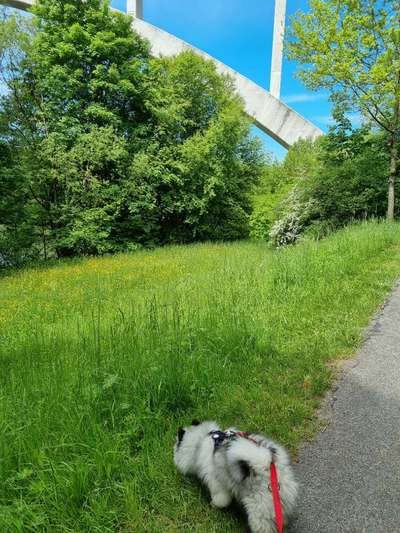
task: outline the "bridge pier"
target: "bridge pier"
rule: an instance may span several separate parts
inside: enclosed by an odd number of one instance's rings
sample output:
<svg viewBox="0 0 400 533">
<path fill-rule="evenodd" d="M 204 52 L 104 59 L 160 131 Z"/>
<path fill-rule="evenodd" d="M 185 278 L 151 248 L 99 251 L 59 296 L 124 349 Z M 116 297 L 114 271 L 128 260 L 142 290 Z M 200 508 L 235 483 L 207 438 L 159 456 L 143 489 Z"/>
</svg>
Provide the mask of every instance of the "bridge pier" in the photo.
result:
<svg viewBox="0 0 400 533">
<path fill-rule="evenodd" d="M 127 13 L 132 16 L 139 19 L 143 19 L 143 0 L 127 0 Z"/>
<path fill-rule="evenodd" d="M 273 35 L 272 62 L 271 66 L 270 89 L 270 93 L 276 98 L 280 98 L 282 71 L 283 51 L 285 27 L 286 7 L 286 0 L 275 0 L 274 34 Z"/>
</svg>

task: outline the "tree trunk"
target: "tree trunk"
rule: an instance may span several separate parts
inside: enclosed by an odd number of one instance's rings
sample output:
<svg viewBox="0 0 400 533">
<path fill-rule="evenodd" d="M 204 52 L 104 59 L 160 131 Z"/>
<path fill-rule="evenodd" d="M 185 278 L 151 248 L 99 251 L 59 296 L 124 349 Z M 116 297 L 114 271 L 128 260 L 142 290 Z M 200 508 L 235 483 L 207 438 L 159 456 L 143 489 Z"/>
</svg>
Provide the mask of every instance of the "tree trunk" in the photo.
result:
<svg viewBox="0 0 400 533">
<path fill-rule="evenodd" d="M 397 173 L 399 165 L 399 152 L 398 154 L 400 131 L 399 125 L 400 119 L 400 70 L 397 77 L 397 83 L 395 91 L 394 114 L 393 128 L 390 140 L 390 168 L 388 184 L 388 201 L 387 220 L 394 220 L 395 202 L 395 188 Z"/>
<path fill-rule="evenodd" d="M 397 82 L 395 88 L 394 116 L 392 133 L 390 139 L 390 168 L 388 184 L 388 199 L 387 220 L 394 220 L 395 204 L 395 187 L 397 174 L 399 166 L 399 153 L 398 153 L 400 137 L 400 130 L 399 126 L 400 120 L 400 68 L 397 72 Z M 397 48 L 397 58 L 400 58 L 400 48 Z"/>
<path fill-rule="evenodd" d="M 395 133 L 391 138 L 390 159 L 390 170 L 388 184 L 388 199 L 387 220 L 394 220 L 395 196 L 395 185 L 397 172 L 398 162 L 398 145 Z"/>
</svg>

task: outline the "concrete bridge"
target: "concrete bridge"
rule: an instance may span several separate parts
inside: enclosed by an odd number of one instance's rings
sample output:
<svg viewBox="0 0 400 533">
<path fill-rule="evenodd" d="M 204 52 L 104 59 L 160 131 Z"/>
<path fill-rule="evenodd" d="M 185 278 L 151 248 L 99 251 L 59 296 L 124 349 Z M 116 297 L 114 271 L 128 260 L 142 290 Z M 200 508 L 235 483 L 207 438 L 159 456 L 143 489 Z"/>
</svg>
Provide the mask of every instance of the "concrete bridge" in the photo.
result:
<svg viewBox="0 0 400 533">
<path fill-rule="evenodd" d="M 244 101 L 246 113 L 253 118 L 257 127 L 270 136 L 287 149 L 300 138 L 309 138 L 314 139 L 324 133 L 319 128 L 287 106 L 278 98 L 252 81 L 206 53 L 185 42 L 177 37 L 147 22 L 142 19 L 142 0 L 128 0 L 128 13 L 134 16 L 132 26 L 138 33 L 150 42 L 153 56 L 174 56 L 185 50 L 192 51 L 208 60 L 212 60 L 221 74 L 228 75 L 233 79 L 238 93 Z M 33 4 L 35 0 L 0 0 L 0 4 L 24 10 L 28 10 Z M 273 66 L 273 73 L 276 81 L 276 73 Z M 276 94 L 279 95 L 279 88 Z"/>
</svg>

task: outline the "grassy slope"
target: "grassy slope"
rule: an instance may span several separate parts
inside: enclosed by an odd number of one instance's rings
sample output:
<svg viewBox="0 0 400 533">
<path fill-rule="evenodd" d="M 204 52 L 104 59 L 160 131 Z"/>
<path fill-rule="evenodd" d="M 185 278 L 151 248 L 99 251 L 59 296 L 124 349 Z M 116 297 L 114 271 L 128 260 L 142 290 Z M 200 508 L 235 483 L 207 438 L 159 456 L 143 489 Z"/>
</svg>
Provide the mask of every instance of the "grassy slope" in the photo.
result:
<svg viewBox="0 0 400 533">
<path fill-rule="evenodd" d="M 241 530 L 235 518 L 210 508 L 207 498 L 195 482 L 181 479 L 172 466 L 171 451 L 177 426 L 192 419 L 214 417 L 223 423 L 266 431 L 292 449 L 313 430 L 312 414 L 332 378 L 329 361 L 352 353 L 359 344 L 361 331 L 400 273 L 400 225 L 371 224 L 349 228 L 320 243 L 307 243 L 274 253 L 261 244 L 249 243 L 177 247 L 125 256 L 69 262 L 46 270 L 27 270 L 0 278 L 0 532 L 22 531 L 104 532 L 111 531 L 182 531 L 209 532 Z"/>
</svg>

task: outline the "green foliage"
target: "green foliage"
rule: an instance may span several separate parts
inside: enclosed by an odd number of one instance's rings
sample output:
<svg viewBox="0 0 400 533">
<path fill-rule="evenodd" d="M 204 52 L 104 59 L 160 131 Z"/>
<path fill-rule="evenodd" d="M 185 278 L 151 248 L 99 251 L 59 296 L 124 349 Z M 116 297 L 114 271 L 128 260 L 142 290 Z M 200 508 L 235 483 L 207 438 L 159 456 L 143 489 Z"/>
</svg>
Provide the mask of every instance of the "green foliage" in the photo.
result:
<svg viewBox="0 0 400 533">
<path fill-rule="evenodd" d="M 290 244 L 295 242 L 305 233 L 318 238 L 354 220 L 384 217 L 386 210 L 386 184 L 388 173 L 388 155 L 385 148 L 385 136 L 373 133 L 367 127 L 353 130 L 347 121 L 330 130 L 328 134 L 316 143 L 314 153 L 317 159 L 311 160 L 308 175 L 300 175 L 290 193 L 280 205 L 279 215 L 270 233 L 271 240 L 277 245 Z"/>
<path fill-rule="evenodd" d="M 339 227 L 353 220 L 384 216 L 386 212 L 386 184 L 388 176 L 388 155 L 386 149 L 386 142 L 384 136 L 372 133 L 365 128 L 348 132 L 338 131 L 332 131 L 323 139 L 322 168 L 304 189 L 305 194 L 314 199 L 318 206 L 315 217 L 321 220 L 330 221 L 333 227 Z"/>
<path fill-rule="evenodd" d="M 113 127 L 133 141 L 138 135 L 139 126 L 137 117 L 145 114 L 143 94 L 144 74 L 149 58 L 149 48 L 147 43 L 131 30 L 130 18 L 120 13 L 110 11 L 108 3 L 101 0 L 70 0 L 66 1 L 40 0 L 33 9 L 37 30 L 24 65 L 23 78 L 19 81 L 26 86 L 31 79 L 34 86 L 34 117 L 45 122 L 47 131 L 67 134 L 67 141 L 74 142 L 76 134 L 86 130 L 89 124 Z"/>
<path fill-rule="evenodd" d="M 25 46 L 8 80 L 10 92 L 2 98 L 0 108 L 2 130 L 0 138 L 8 154 L 0 178 L 0 187 L 4 188 L 7 196 L 0 228 L 0 239 L 14 241 L 14 250 L 22 251 L 20 233 L 31 235 L 26 244 L 27 253 L 63 257 L 78 254 L 99 254 L 130 249 L 138 246 L 211 239 L 235 239 L 247 236 L 251 203 L 249 195 L 261 172 L 262 157 L 259 144 L 250 138 L 250 125 L 230 80 L 219 75 L 214 65 L 190 53 L 169 59 L 150 59 L 148 44 L 131 30 L 129 17 L 109 10 L 108 4 L 102 0 L 81 1 L 41 0 L 34 7 L 36 29 L 29 46 Z M 14 195 L 7 194 L 7 187 L 13 175 L 18 175 L 20 186 Z M 11 34 L 10 24 L 7 20 L 2 26 L 4 33 Z"/>
<path fill-rule="evenodd" d="M 213 509 L 197 483 L 179 476 L 172 462 L 172 448 L 178 427 L 195 418 L 217 418 L 223 425 L 262 430 L 294 449 L 316 429 L 312 418 L 320 399 L 333 380 L 332 361 L 353 354 L 361 339 L 363 329 L 400 273 L 400 225 L 368 223 L 348 228 L 320 242 L 304 242 L 298 246 L 272 251 L 262 243 L 249 242 L 172 247 L 109 257 L 62 261 L 58 265 L 16 271 L 0 278 L 0 531 L 4 533 L 36 531 L 154 533 L 183 531 L 235 533 L 244 529 L 233 514 Z"/>
<path fill-rule="evenodd" d="M 287 205 L 287 198 L 291 196 L 291 192 L 297 183 L 310 179 L 317 171 L 320 165 L 319 156 L 320 147 L 318 142 L 313 143 L 309 140 L 301 140 L 290 148 L 282 162 L 273 161 L 264 167 L 264 172 L 259 184 L 256 188 L 253 200 L 253 212 L 250 220 L 251 236 L 257 239 L 269 240 L 271 230 L 276 222 L 281 216 L 283 211 L 288 211 Z"/>
<path fill-rule="evenodd" d="M 300 78 L 308 87 L 315 89 L 323 87 L 338 92 L 347 102 L 357 107 L 360 111 L 390 130 L 394 127 L 393 121 L 396 96 L 400 89 L 398 74 L 400 58 L 399 54 L 400 28 L 398 21 L 400 7 L 397 0 L 384 0 L 379 7 L 368 0 L 309 0 L 310 11 L 306 13 L 299 12 L 292 18 L 287 47 L 288 56 L 301 64 L 298 71 Z"/>
<path fill-rule="evenodd" d="M 240 103 L 234 93 L 231 81 L 217 74 L 214 65 L 191 53 L 185 53 L 177 57 L 152 61 L 149 76 L 154 133 L 151 144 L 147 146 L 146 152 L 132 168 L 137 190 L 144 194 L 139 199 L 136 217 L 143 217 L 141 224 L 154 226 L 153 234 L 158 234 L 161 242 L 185 242 L 208 239 L 233 239 L 247 236 L 247 220 L 252 207 L 248 195 L 260 175 L 262 161 L 259 142 L 249 138 L 249 121 L 243 114 Z"/>
<path fill-rule="evenodd" d="M 37 212 L 29 206 L 28 193 L 24 178 L 16 161 L 15 155 L 19 145 L 18 141 L 10 131 L 10 122 L 14 128 L 8 107 L 1 95 L 7 85 L 19 71 L 19 65 L 29 45 L 32 29 L 30 21 L 25 17 L 7 17 L 5 11 L 0 11 L 0 149 L 0 266 L 6 259 L 12 261 L 16 259 L 16 251 L 18 247 L 18 256 L 29 258 L 36 254 L 33 245 L 35 237 L 32 227 L 36 219 Z"/>
<path fill-rule="evenodd" d="M 387 150 L 390 155 L 390 164 L 386 173 L 389 179 L 387 215 L 393 219 L 395 207 L 394 190 L 399 171 L 400 111 L 400 5 L 398 0 L 387 0 L 375 3 L 368 0 L 310 0 L 310 11 L 306 13 L 298 12 L 292 21 L 287 48 L 288 56 L 300 64 L 298 73 L 303 82 L 311 89 L 325 88 L 331 91 L 332 99 L 341 112 L 356 108 L 364 117 L 386 134 L 390 141 Z"/>
<path fill-rule="evenodd" d="M 278 162 L 274 162 L 266 166 L 259 184 L 254 191 L 253 202 L 253 210 L 250 219 L 250 237 L 255 239 L 268 240 L 270 230 L 277 217 L 278 207 L 283 199 L 288 193 L 293 185 L 290 181 L 286 181 L 282 171 L 282 167 Z"/>
</svg>

